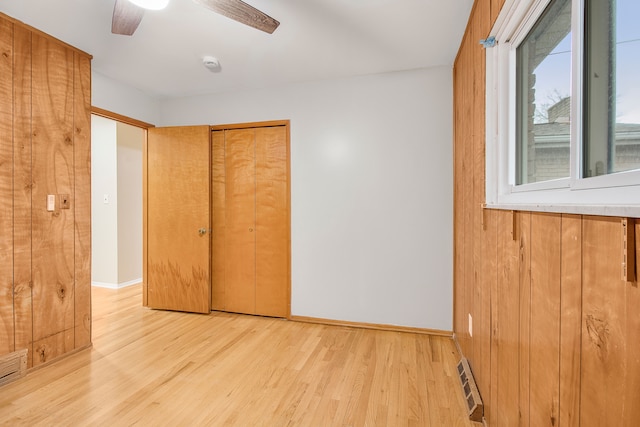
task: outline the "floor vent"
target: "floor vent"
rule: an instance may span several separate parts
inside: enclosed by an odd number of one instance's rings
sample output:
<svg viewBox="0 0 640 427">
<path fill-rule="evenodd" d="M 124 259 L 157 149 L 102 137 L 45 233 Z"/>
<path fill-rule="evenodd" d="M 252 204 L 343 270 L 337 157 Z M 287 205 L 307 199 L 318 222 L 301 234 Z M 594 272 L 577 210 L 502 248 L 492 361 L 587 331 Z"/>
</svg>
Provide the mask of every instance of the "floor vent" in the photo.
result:
<svg viewBox="0 0 640 427">
<path fill-rule="evenodd" d="M 467 405 L 470 420 L 478 422 L 482 422 L 483 410 L 483 405 L 476 383 L 474 379 L 467 359 L 463 357 L 457 366 L 459 377 Z"/>
<path fill-rule="evenodd" d="M 8 383 L 24 376 L 27 370 L 27 349 L 23 349 L 0 357 L 0 386 Z"/>
</svg>

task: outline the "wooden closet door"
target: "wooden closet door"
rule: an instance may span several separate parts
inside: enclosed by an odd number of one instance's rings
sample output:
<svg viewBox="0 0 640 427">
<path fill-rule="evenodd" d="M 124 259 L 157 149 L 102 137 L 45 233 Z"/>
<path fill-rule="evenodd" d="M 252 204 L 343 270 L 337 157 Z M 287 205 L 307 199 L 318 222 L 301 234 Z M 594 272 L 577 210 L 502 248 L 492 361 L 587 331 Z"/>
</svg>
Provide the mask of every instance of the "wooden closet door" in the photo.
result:
<svg viewBox="0 0 640 427">
<path fill-rule="evenodd" d="M 210 312 L 211 291 L 210 274 L 210 195 L 210 130 L 208 126 L 192 126 L 194 127 L 149 128 L 146 155 L 146 265 L 145 286 L 148 306 L 153 308 L 202 313 Z"/>
<path fill-rule="evenodd" d="M 225 243 L 225 310 L 251 314 L 255 314 L 255 303 L 256 299 L 255 286 L 256 263 L 255 200 L 256 183 L 255 176 L 255 129 L 238 129 L 225 131 L 226 206 L 225 211 L 226 224 Z"/>
<path fill-rule="evenodd" d="M 226 247 L 225 243 L 226 227 L 226 199 L 225 150 L 225 131 L 221 130 L 212 132 L 212 234 L 212 283 L 211 304 L 212 310 L 226 310 Z"/>
<path fill-rule="evenodd" d="M 288 148 L 286 126 L 256 128 L 256 291 L 256 314 L 280 317 L 287 317 L 288 311 L 289 238 L 288 173 Z"/>
<path fill-rule="evenodd" d="M 212 160 L 213 260 L 212 309 L 287 318 L 289 313 L 290 275 L 290 214 L 289 191 L 289 152 L 288 127 L 285 122 L 264 124 L 234 125 L 229 128 L 222 127 L 212 132 L 213 151 Z"/>
</svg>

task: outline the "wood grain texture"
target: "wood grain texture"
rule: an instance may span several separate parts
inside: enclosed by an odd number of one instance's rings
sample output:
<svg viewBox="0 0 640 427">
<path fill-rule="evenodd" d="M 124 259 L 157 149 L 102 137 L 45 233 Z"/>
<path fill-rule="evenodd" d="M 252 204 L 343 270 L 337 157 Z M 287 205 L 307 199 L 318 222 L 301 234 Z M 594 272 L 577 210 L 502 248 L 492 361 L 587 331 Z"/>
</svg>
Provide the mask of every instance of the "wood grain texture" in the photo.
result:
<svg viewBox="0 0 640 427">
<path fill-rule="evenodd" d="M 530 427 L 530 361 L 532 356 L 530 343 L 531 331 L 531 249 L 532 233 L 531 220 L 532 214 L 529 212 L 518 212 L 519 223 L 518 227 L 519 235 L 519 284 L 520 288 L 519 313 L 519 380 L 519 399 L 520 427 Z"/>
<path fill-rule="evenodd" d="M 61 209 L 57 206 L 54 212 L 47 212 L 47 195 L 74 194 L 73 121 L 74 108 L 73 101 L 73 51 L 39 35 L 32 35 L 32 166 L 34 186 L 32 194 L 32 228 L 33 314 L 33 335 L 34 346 L 39 342 L 74 329 L 74 211 Z M 50 340 L 47 350 L 54 356 L 65 353 L 65 348 L 52 346 L 63 345 L 63 340 Z M 34 366 L 41 360 L 34 357 Z"/>
<path fill-rule="evenodd" d="M 531 214 L 531 308 L 530 341 L 530 426 L 556 425 L 559 418 L 559 364 L 561 257 L 561 216 L 557 214 Z"/>
<path fill-rule="evenodd" d="M 491 376 L 492 372 L 491 366 L 492 360 L 489 356 L 492 343 L 492 307 L 491 302 L 492 290 L 497 289 L 498 276 L 497 239 L 497 212 L 489 210 L 483 210 L 483 228 L 482 249 L 481 292 L 475 296 L 476 304 L 473 308 L 473 331 L 474 353 L 478 356 L 474 360 L 472 368 L 485 408 L 491 407 L 490 403 L 492 398 L 490 385 L 492 380 Z M 491 420 L 490 411 L 484 410 L 487 421 Z"/>
<path fill-rule="evenodd" d="M 288 154 L 289 149 L 287 127 L 282 126 L 257 128 L 255 132 L 256 144 L 256 298 L 256 314 L 286 318 L 289 314 L 289 294 L 290 288 L 289 275 L 290 267 L 289 263 L 290 257 L 289 187 Z"/>
<path fill-rule="evenodd" d="M 74 329 L 74 348 L 83 348 L 91 343 L 91 172 L 91 115 L 90 111 L 91 99 L 91 59 L 81 54 L 74 53 L 74 185 L 72 204 L 75 222 L 74 263 Z"/>
<path fill-rule="evenodd" d="M 225 269 L 226 273 L 225 286 L 226 310 L 243 313 L 254 314 L 256 309 L 256 293 L 255 288 L 256 274 L 256 182 L 255 129 L 225 130 L 225 169 L 226 183 L 225 192 L 226 200 Z"/>
<path fill-rule="evenodd" d="M 451 338 L 300 323 L 277 319 L 224 313 L 202 316 L 145 309 L 139 303 L 140 285 L 118 290 L 94 288 L 94 347 L 75 354 L 3 387 L 0 397 L 0 419 L 9 425 L 56 425 L 62 420 L 69 425 L 166 425 L 365 426 L 480 426 L 468 420 L 455 368 L 458 357 Z"/>
<path fill-rule="evenodd" d="M 490 0 L 490 7 L 491 11 L 490 22 L 490 27 L 492 27 L 495 23 L 500 12 L 504 4 L 505 0 Z M 484 35 L 488 37 L 489 34 Z"/>
<path fill-rule="evenodd" d="M 14 226 L 14 268 L 13 272 L 14 288 L 15 334 L 15 345 L 17 349 L 28 348 L 27 358 L 29 367 L 33 366 L 33 325 L 32 292 L 33 283 L 32 268 L 32 194 L 34 186 L 32 170 L 32 141 L 31 108 L 32 102 L 31 61 L 31 32 L 21 26 L 15 26 L 14 33 L 14 116 L 13 121 L 14 155 L 14 181 L 13 204 Z"/>
<path fill-rule="evenodd" d="M 2 295 L 11 299 L 11 307 L 2 307 L 0 317 L 3 322 L 7 314 L 14 320 L 9 339 L 2 339 L 2 345 L 9 341 L 12 349 L 27 349 L 29 367 L 50 361 L 76 348 L 77 318 L 85 317 L 84 333 L 77 346 L 86 347 L 90 342 L 89 318 L 90 314 L 90 213 L 89 209 L 90 167 L 88 156 L 90 149 L 89 111 L 90 105 L 90 56 L 22 23 L 0 15 L 0 77 L 0 199 L 2 203 L 0 219 L 1 236 L 12 236 L 11 245 L 0 244 L 2 261 L 0 285 L 3 289 Z M 58 201 L 61 194 L 69 195 L 73 209 L 46 211 L 47 195 L 53 195 Z M 10 169 L 11 191 L 7 192 L 5 167 Z M 76 211 L 76 186 L 79 190 L 80 202 Z M 3 230 L 9 218 L 12 223 L 10 230 Z M 85 154 L 85 164 L 80 164 L 81 153 Z M 7 277 L 11 282 L 9 290 L 5 287 Z M 11 156 L 6 158 L 7 143 Z"/>
<path fill-rule="evenodd" d="M 112 23 L 111 32 L 115 34 L 131 36 L 135 32 L 141 21 L 144 15 L 144 9 L 126 0 L 116 0 L 114 6 L 112 17 Z"/>
<path fill-rule="evenodd" d="M 464 137 L 468 138 L 469 144 L 464 144 L 462 155 L 462 170 L 467 171 L 462 178 L 462 195 L 464 206 L 463 214 L 464 229 L 464 236 L 473 235 L 474 228 L 473 223 L 474 211 L 473 207 L 474 193 L 474 179 L 473 138 L 473 134 L 468 134 Z M 463 244 L 463 257 L 465 265 L 463 272 L 463 278 L 465 285 L 465 297 L 466 313 L 472 312 L 473 302 L 473 290 L 476 277 L 476 269 L 473 263 L 473 241 L 468 240 Z M 467 121 L 473 121 L 473 105 L 465 105 L 463 108 L 463 115 L 462 120 Z M 467 332 L 464 342 L 469 351 L 473 351 L 473 344 Z M 471 51 L 468 51 L 466 60 L 471 61 Z M 468 85 L 467 90 L 473 92 L 473 85 Z M 473 82 L 469 78 L 468 83 Z"/>
<path fill-rule="evenodd" d="M 225 244 L 226 228 L 226 215 L 225 202 L 226 198 L 225 151 L 225 131 L 212 131 L 212 228 L 213 232 L 212 239 L 212 299 L 211 304 L 212 310 L 226 310 L 226 299 L 225 294 L 226 284 L 225 280 L 226 256 Z"/>
<path fill-rule="evenodd" d="M 143 306 L 148 307 L 148 269 L 148 238 L 149 234 L 148 223 L 148 181 L 149 177 L 148 172 L 149 147 L 148 140 L 148 131 L 145 131 L 145 136 L 143 140 L 142 151 L 143 158 L 142 171 L 142 179 L 143 183 L 142 190 L 143 203 L 142 210 L 142 232 L 143 236 L 142 249 L 142 273 L 143 277 L 142 288 L 142 302 Z"/>
<path fill-rule="evenodd" d="M 474 284 L 472 292 L 472 299 L 468 301 L 469 311 L 473 315 L 474 333 L 476 339 L 472 339 L 473 354 L 481 354 L 491 346 L 490 295 L 490 288 L 484 280 L 484 274 L 488 273 L 486 263 L 495 265 L 496 260 L 495 253 L 495 246 L 488 248 L 481 239 L 475 239 L 469 243 L 473 245 Z M 473 172 L 476 182 L 480 182 L 484 180 L 485 171 L 484 167 L 485 161 L 485 154 L 483 140 L 480 135 L 473 135 Z M 482 209 L 473 209 L 473 235 L 481 235 L 487 224 L 483 224 L 486 212 Z M 474 375 L 480 374 L 484 381 L 490 371 L 490 362 L 487 358 L 483 363 L 474 364 Z M 485 201 L 485 194 L 484 189 L 474 184 L 473 194 L 474 192 L 473 206 L 483 206 Z M 484 114 L 472 114 L 471 119 L 474 123 L 484 121 Z M 483 58 L 478 56 L 479 52 L 474 52 L 474 56 L 470 61 L 483 60 Z M 473 88 L 474 93 L 485 90 L 481 85 Z M 483 67 L 476 67 L 476 72 L 480 74 L 484 73 Z M 473 109 L 482 110 L 481 105 L 476 104 Z M 488 11 L 481 3 L 478 7 Z M 484 125 L 477 123 L 474 128 Z M 481 371 L 477 372 L 476 367 L 480 367 Z M 476 78 L 485 79 L 482 75 Z M 492 280 L 495 276 L 489 273 Z M 480 11 L 479 17 L 485 12 Z"/>
<path fill-rule="evenodd" d="M 127 116 L 94 106 L 91 106 L 91 114 L 113 120 L 133 126 L 144 129 L 155 127 L 155 125 Z"/>
<path fill-rule="evenodd" d="M 33 345 L 33 365 L 38 366 L 52 361 L 74 350 L 74 344 L 73 329 L 58 332 L 37 340 L 34 340 Z"/>
<path fill-rule="evenodd" d="M 500 266 L 497 277 L 497 293 L 491 297 L 496 302 L 495 307 L 494 333 L 493 349 L 497 352 L 495 367 L 497 369 L 496 400 L 492 400 L 497 411 L 492 421 L 498 426 L 510 426 L 518 424 L 519 412 L 519 403 L 517 398 L 519 391 L 519 361 L 518 356 L 519 348 L 518 344 L 519 334 L 519 242 L 512 238 L 513 226 L 515 211 L 502 211 L 497 214 L 497 227 L 498 231 L 497 248 L 497 256 Z"/>
<path fill-rule="evenodd" d="M 637 339 L 640 334 L 640 316 L 638 316 L 638 307 L 640 307 L 640 289 L 638 277 L 638 269 L 640 265 L 638 257 L 636 257 L 636 282 L 625 283 L 626 301 L 626 325 L 625 349 L 626 363 L 624 377 L 626 390 L 624 398 L 625 418 L 624 420 L 625 426 L 632 426 L 640 417 L 640 408 L 637 402 L 640 395 L 640 340 Z M 636 254 L 640 254 L 639 248 L 640 242 L 640 222 L 636 218 L 635 225 L 635 244 Z"/>
<path fill-rule="evenodd" d="M 559 385 L 560 399 L 559 406 L 560 414 L 559 425 L 571 427 L 580 425 L 580 351 L 582 296 L 582 217 L 577 215 L 562 215 L 561 289 L 560 304 L 560 381 Z"/>
<path fill-rule="evenodd" d="M 248 4 L 240 0 L 194 0 L 195 2 L 204 6 L 222 15 L 246 25 L 271 34 L 276 30 L 279 25 L 278 21 Z"/>
<path fill-rule="evenodd" d="M 486 173 L 482 157 L 485 147 L 485 51 L 477 41 L 487 36 L 505 2 L 501 0 L 476 0 L 454 64 L 454 332 L 464 355 L 469 358 L 485 405 L 485 422 L 491 426 L 511 423 L 513 412 L 512 402 L 503 403 L 511 393 L 512 380 L 503 363 L 505 331 L 501 321 L 513 309 L 502 285 L 514 286 L 519 281 L 517 345 L 518 349 L 518 394 L 510 398 L 519 402 L 518 418 L 513 425 L 527 426 L 550 425 L 636 425 L 638 420 L 635 401 L 640 394 L 640 376 L 637 372 L 639 317 L 630 315 L 632 306 L 637 313 L 637 281 L 624 283 L 620 278 L 620 218 L 581 217 L 568 215 L 553 219 L 555 225 L 549 228 L 537 213 L 519 212 L 516 220 L 519 245 L 518 278 L 512 282 L 498 278 L 510 276 L 513 260 L 495 255 L 504 249 L 502 236 L 513 228 L 512 224 L 495 225 L 503 213 L 486 209 L 478 202 L 485 189 Z M 599 340 L 600 330 L 608 331 L 609 355 L 599 359 L 589 332 Z M 604 265 L 617 265 L 617 276 L 610 276 Z M 468 314 L 473 316 L 473 337 L 468 332 Z M 616 231 L 599 223 L 617 222 Z M 592 228 L 589 239 L 583 231 Z M 617 335 L 611 324 L 621 329 Z"/>
<path fill-rule="evenodd" d="M 637 285 L 639 281 L 640 283 L 640 279 L 638 276 L 640 273 L 640 221 L 636 219 L 635 224 L 635 237 L 636 241 L 635 243 L 636 259 L 635 263 L 636 267 L 636 283 Z"/>
<path fill-rule="evenodd" d="M 464 335 L 463 318 L 466 309 L 464 295 L 465 287 L 463 283 L 463 260 L 462 256 L 463 234 L 464 229 L 462 220 L 463 204 L 461 186 L 461 179 L 455 179 L 454 184 L 453 215 L 453 242 L 455 250 L 454 253 L 454 260 L 453 279 L 454 283 L 453 290 L 454 295 L 453 302 L 453 323 L 456 334 L 456 340 L 462 351 L 468 353 L 464 345 L 465 339 Z M 458 102 L 461 96 L 460 84 L 453 87 L 454 105 L 453 117 L 454 123 L 460 120 L 462 114 L 461 109 L 461 102 Z M 454 144 L 453 156 L 454 162 L 453 166 L 454 170 L 454 176 L 460 176 L 460 171 L 462 167 L 462 157 L 459 153 L 459 145 Z M 457 127 L 454 131 L 454 140 L 458 140 L 459 129 Z M 454 78 L 457 82 L 461 81 L 460 77 L 456 75 L 456 69 L 454 69 Z"/>
<path fill-rule="evenodd" d="M 190 127 L 154 128 L 148 129 L 146 194 L 147 208 L 147 302 L 151 308 L 209 313 L 211 300 L 210 269 L 210 173 L 210 133 L 208 125 Z M 207 234 L 199 235 L 199 228 L 206 228 Z"/>
<path fill-rule="evenodd" d="M 637 319 L 637 307 L 632 304 L 638 302 L 638 288 L 620 279 L 620 258 L 611 254 L 618 254 L 621 240 L 620 219 L 614 218 L 584 217 L 583 222 L 583 286 L 581 392 L 580 421 L 582 426 L 603 425 L 632 426 L 636 424 L 640 416 L 640 407 L 634 403 L 627 405 L 628 402 L 637 402 L 640 380 L 640 363 L 637 353 L 632 352 L 639 347 L 635 344 L 640 330 L 640 323 Z"/>
<path fill-rule="evenodd" d="M 213 307 L 219 310 L 279 317 L 288 317 L 290 313 L 290 193 L 289 146 L 288 121 L 252 123 L 213 127 L 214 146 L 212 183 L 214 190 L 212 205 L 214 216 L 214 252 L 212 262 L 215 278 L 212 288 Z"/>
<path fill-rule="evenodd" d="M 13 298 L 13 269 L 14 265 L 13 254 L 14 241 L 13 232 L 13 172 L 14 166 L 13 153 L 13 25 L 9 21 L 0 20 L 0 77 L 0 131 L 0 356 L 14 351 L 14 334 L 15 328 Z"/>
</svg>

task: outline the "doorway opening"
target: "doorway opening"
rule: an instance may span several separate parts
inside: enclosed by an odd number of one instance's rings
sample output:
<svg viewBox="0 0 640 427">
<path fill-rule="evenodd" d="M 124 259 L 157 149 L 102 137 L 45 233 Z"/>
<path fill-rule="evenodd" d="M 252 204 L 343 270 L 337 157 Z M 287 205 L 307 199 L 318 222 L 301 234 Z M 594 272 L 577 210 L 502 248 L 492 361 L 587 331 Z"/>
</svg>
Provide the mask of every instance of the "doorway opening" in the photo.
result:
<svg viewBox="0 0 640 427">
<path fill-rule="evenodd" d="M 142 185 L 143 173 L 142 154 L 147 129 L 150 125 L 98 109 L 92 108 L 91 123 L 91 179 L 92 273 L 91 282 L 92 286 L 116 289 L 136 284 L 142 282 Z"/>
</svg>

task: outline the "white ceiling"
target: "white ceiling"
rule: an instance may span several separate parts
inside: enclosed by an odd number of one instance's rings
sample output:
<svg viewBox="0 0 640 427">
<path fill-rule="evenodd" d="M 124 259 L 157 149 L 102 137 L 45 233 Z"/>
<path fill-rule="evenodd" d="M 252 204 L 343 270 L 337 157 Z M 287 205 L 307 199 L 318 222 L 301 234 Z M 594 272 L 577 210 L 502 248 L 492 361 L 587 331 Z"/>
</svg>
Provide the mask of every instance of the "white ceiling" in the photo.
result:
<svg viewBox="0 0 640 427">
<path fill-rule="evenodd" d="M 271 35 L 238 23 L 208 10 L 189 0 L 171 0 L 169 6 L 161 11 L 146 11 L 142 22 L 132 37 L 110 34 L 114 0 L 1 0 L 0 11 L 41 30 L 93 55 L 92 70 L 134 87 L 158 99 L 274 86 L 292 83 L 412 69 L 452 64 L 454 59 L 474 0 L 244 0 L 248 3 L 280 21 L 280 27 Z M 203 68 L 201 60 L 202 55 L 212 55 L 220 59 L 221 69 L 218 73 Z"/>
</svg>

